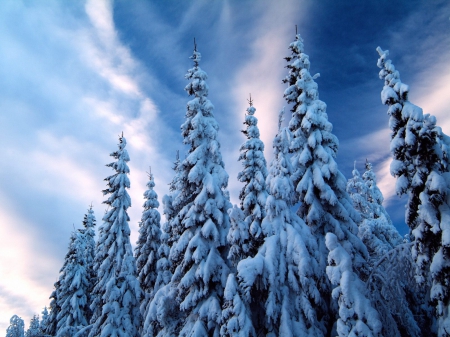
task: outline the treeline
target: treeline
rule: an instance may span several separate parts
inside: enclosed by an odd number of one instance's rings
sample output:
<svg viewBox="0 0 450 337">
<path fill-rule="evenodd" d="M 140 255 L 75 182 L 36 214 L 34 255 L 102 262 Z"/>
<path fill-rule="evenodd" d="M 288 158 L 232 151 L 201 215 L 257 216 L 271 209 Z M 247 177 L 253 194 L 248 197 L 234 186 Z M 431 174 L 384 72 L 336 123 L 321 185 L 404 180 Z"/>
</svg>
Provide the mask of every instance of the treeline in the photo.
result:
<svg viewBox="0 0 450 337">
<path fill-rule="evenodd" d="M 45 308 L 41 319 L 34 317 L 25 336 L 128 336 L 395 336 L 450 335 L 449 300 L 450 208 L 449 139 L 436 124 L 436 119 L 408 101 L 408 86 L 401 82 L 399 73 L 387 57 L 389 53 L 378 48 L 380 77 L 385 83 L 380 97 L 388 109 L 392 156 L 391 173 L 397 178 L 396 193 L 407 197 L 406 222 L 411 230 L 404 239 L 399 235 L 382 204 L 383 198 L 370 163 L 366 162 L 363 175 L 354 169 L 352 178 L 347 181 L 338 168 L 336 160 L 338 144 L 315 81 L 319 74 L 311 76 L 309 56 L 304 53 L 303 39 L 298 34 L 289 47 L 291 54 L 286 58 L 288 73 L 283 81 L 287 86 L 283 96 L 291 107 L 291 117 L 287 127 L 283 127 L 284 110 L 279 113 L 278 132 L 273 141 L 274 158 L 267 168 L 253 103 L 250 97 L 242 133 L 248 138 L 240 148 L 239 160 L 243 167 L 237 178 L 244 186 L 239 194 L 240 205 L 231 205 L 227 188 L 228 181 L 217 136 L 219 130 L 208 95 L 207 75 L 200 67 L 201 56 L 196 47 L 191 57 L 195 66 L 185 74 L 189 82 L 185 89 L 192 98 L 187 104 L 185 120 L 181 127 L 183 142 L 188 148 L 185 159 L 176 158 L 169 194 L 161 198 L 165 221 L 161 221 L 153 174 L 149 175 L 136 249 L 132 252 L 127 210 L 131 203 L 127 190 L 130 186 L 126 139 L 121 136 L 111 164 L 114 174 L 106 178 L 107 187 L 103 192 L 108 206 L 98 230 L 98 239 L 94 238 L 95 217 L 91 206 L 83 220 L 83 228 L 72 232 L 68 251 L 51 297 L 50 312 Z M 24 336 L 24 323 L 19 317 L 13 315 L 7 337 Z"/>
</svg>

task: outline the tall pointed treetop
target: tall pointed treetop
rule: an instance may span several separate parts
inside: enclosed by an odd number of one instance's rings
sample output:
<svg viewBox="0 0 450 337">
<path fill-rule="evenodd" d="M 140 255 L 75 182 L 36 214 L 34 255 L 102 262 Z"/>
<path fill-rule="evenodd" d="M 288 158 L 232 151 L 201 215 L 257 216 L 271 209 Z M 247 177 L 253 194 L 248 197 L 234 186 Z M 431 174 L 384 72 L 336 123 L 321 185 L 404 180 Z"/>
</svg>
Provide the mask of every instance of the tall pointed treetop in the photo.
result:
<svg viewBox="0 0 450 337">
<path fill-rule="evenodd" d="M 195 67 L 188 70 L 186 77 L 190 82 L 185 89 L 194 98 L 187 103 L 186 119 L 181 128 L 184 141 L 189 147 L 187 156 L 180 165 L 176 196 L 172 204 L 174 208 L 179 210 L 171 226 L 171 230 L 179 232 L 171 248 L 170 258 L 175 269 L 170 285 L 177 289 L 180 308 L 185 317 L 181 321 L 180 336 L 218 334 L 222 315 L 221 310 L 224 289 L 229 271 L 226 260 L 227 246 L 226 237 L 229 227 L 228 209 L 230 205 L 227 189 L 228 175 L 225 170 L 217 138 L 218 126 L 213 113 L 214 107 L 208 99 L 207 74 L 199 68 L 200 53 L 194 49 L 193 57 Z"/>
<path fill-rule="evenodd" d="M 131 186 L 128 176 L 129 170 L 127 163 L 130 159 L 126 148 L 126 140 L 123 134 L 119 139 L 118 150 L 110 154 L 116 161 L 106 165 L 114 169 L 115 174 L 106 178 L 108 187 L 103 191 L 104 195 L 110 195 L 104 203 L 110 206 L 103 218 L 103 224 L 99 230 L 99 236 L 96 255 L 97 275 L 97 282 L 94 288 L 94 301 L 91 305 L 94 314 L 91 320 L 93 326 L 89 334 L 90 337 L 102 335 L 114 335 L 134 337 L 139 336 L 139 329 L 141 321 L 141 315 L 139 309 L 139 301 L 141 297 L 141 291 L 137 277 L 136 263 L 132 251 L 130 239 L 129 217 L 126 210 L 132 205 L 127 189 Z"/>
</svg>

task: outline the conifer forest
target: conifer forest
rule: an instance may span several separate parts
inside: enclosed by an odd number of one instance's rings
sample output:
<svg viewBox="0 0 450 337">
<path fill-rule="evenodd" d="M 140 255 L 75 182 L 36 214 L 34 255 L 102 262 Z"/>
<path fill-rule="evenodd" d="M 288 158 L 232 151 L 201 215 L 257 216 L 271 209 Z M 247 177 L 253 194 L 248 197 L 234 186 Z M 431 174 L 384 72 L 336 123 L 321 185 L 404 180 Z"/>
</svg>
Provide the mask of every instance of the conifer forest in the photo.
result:
<svg viewBox="0 0 450 337">
<path fill-rule="evenodd" d="M 170 192 L 159 200 L 155 190 L 154 172 L 148 173 L 138 240 L 133 251 L 131 244 L 128 209 L 131 204 L 127 144 L 124 134 L 119 137 L 118 148 L 111 153 L 111 175 L 105 178 L 104 201 L 106 209 L 97 228 L 93 207 L 88 208 L 81 227 L 72 231 L 67 252 L 48 305 L 31 320 L 25 336 L 91 337 L 100 336 L 367 336 L 421 336 L 425 335 L 450 336 L 449 268 L 450 264 L 450 187 L 449 158 L 450 140 L 436 123 L 436 119 L 408 100 L 409 85 L 403 83 L 387 51 L 377 48 L 382 103 L 386 105 L 391 133 L 392 173 L 396 178 L 396 193 L 407 197 L 406 222 L 412 231 L 403 238 L 393 225 L 383 205 L 383 198 L 370 162 L 366 162 L 362 173 L 355 168 L 350 179 L 345 178 L 336 164 L 338 142 L 326 112 L 326 103 L 320 100 L 316 76 L 310 73 L 310 60 L 304 49 L 303 38 L 298 34 L 289 46 L 284 97 L 291 110 L 279 112 L 278 131 L 272 143 L 274 158 L 269 164 L 265 159 L 258 124 L 256 103 L 249 97 L 243 132 L 247 139 L 239 149 L 239 160 L 243 166 L 236 179 L 243 183 L 238 205 L 231 205 L 227 186 L 229 177 L 225 169 L 217 136 L 219 129 L 208 94 L 207 73 L 200 68 L 201 54 L 195 46 L 191 57 L 193 66 L 185 76 L 189 82 L 185 89 L 190 98 L 186 106 L 185 120 L 180 128 L 187 151 L 184 158 L 178 154 L 174 163 Z M 24 337 L 24 321 L 14 314 L 6 337 Z M 282 127 L 283 120 L 288 118 L 288 126 Z"/>
<path fill-rule="evenodd" d="M 148 169 L 137 243 L 131 240 L 129 206 L 140 207 L 142 200 L 130 200 L 130 178 L 128 133 L 122 132 L 107 164 L 110 175 L 104 178 L 103 208 L 88 207 L 83 219 L 75 219 L 64 260 L 48 300 L 28 323 L 13 312 L 5 337 L 204 337 L 290 337 L 341 337 L 450 336 L 450 139 L 442 130 L 436 118 L 409 100 L 409 86 L 404 83 L 387 50 L 374 47 L 372 63 L 379 73 L 379 93 L 386 111 L 385 122 L 390 128 L 390 173 L 395 179 L 395 193 L 406 201 L 405 220 L 410 232 L 404 236 L 397 230 L 383 204 L 383 198 L 372 163 L 368 160 L 355 166 L 350 177 L 345 177 L 337 165 L 339 141 L 333 130 L 333 120 L 327 115 L 327 103 L 319 99 L 318 74 L 311 73 L 308 44 L 298 32 L 286 48 L 283 84 L 285 105 L 273 121 L 278 130 L 271 144 L 264 144 L 258 125 L 258 100 L 249 94 L 242 129 L 245 140 L 236 152 L 241 169 L 236 177 L 227 173 L 218 136 L 221 131 L 209 93 L 207 69 L 202 69 L 201 43 L 194 42 L 190 68 L 185 75 L 186 106 L 184 120 L 180 127 L 182 142 L 173 162 L 168 194 L 158 195 L 155 190 L 158 170 Z M 232 179 L 242 183 L 237 204 L 232 204 L 228 184 Z M 273 160 L 266 160 L 264 151 L 273 150 Z"/>
</svg>

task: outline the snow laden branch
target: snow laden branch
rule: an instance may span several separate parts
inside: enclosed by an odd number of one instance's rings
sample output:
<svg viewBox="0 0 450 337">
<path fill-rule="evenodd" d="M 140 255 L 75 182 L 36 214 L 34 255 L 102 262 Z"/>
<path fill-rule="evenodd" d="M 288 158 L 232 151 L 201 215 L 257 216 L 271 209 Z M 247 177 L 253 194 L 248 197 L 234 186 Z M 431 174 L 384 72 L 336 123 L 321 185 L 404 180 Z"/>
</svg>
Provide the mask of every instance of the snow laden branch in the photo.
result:
<svg viewBox="0 0 450 337">
<path fill-rule="evenodd" d="M 450 291 L 448 281 L 450 274 L 450 187 L 449 158 L 450 140 L 436 124 L 436 117 L 426 114 L 424 115 L 421 108 L 409 102 L 408 97 L 409 87 L 400 81 L 400 74 L 388 58 L 389 52 L 378 47 L 379 58 L 377 64 L 380 69 L 379 77 L 384 80 L 384 85 L 381 95 L 382 104 L 388 105 L 389 125 L 392 132 L 391 137 L 391 151 L 393 158 L 391 165 L 391 174 L 397 178 L 396 187 L 397 194 L 408 194 L 405 217 L 414 239 L 412 253 L 416 266 L 416 280 L 421 286 L 425 283 L 430 272 L 432 280 L 431 299 L 435 304 L 439 322 L 438 332 L 439 336 L 450 336 Z"/>
</svg>

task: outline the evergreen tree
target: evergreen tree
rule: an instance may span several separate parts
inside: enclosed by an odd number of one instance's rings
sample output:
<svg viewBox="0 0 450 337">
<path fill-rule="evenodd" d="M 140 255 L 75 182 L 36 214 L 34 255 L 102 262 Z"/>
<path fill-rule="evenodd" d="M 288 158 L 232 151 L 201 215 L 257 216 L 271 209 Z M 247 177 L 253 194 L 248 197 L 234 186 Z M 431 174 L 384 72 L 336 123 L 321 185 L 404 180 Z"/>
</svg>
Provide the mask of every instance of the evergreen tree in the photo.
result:
<svg viewBox="0 0 450 337">
<path fill-rule="evenodd" d="M 65 257 L 65 261 L 60 273 L 61 284 L 59 290 L 57 298 L 57 304 L 60 310 L 57 316 L 57 336 L 66 337 L 71 337 L 80 329 L 88 325 L 88 309 L 87 294 L 89 287 L 88 274 L 86 268 L 86 245 L 85 236 L 79 231 L 74 231 L 71 236 L 68 251 Z"/>
<path fill-rule="evenodd" d="M 223 321 L 220 332 L 220 336 L 227 337 L 232 337 L 237 336 L 241 337 L 252 336 L 257 336 L 253 326 L 251 314 L 249 310 L 248 305 L 242 296 L 234 273 L 230 273 L 225 287 L 224 296 L 225 301 L 223 306 L 222 319 Z"/>
<path fill-rule="evenodd" d="M 6 337 L 24 337 L 24 320 L 16 315 L 13 315 L 10 320 L 10 324 L 8 328 L 7 327 Z"/>
<path fill-rule="evenodd" d="M 374 309 L 370 301 L 365 295 L 366 290 L 365 285 L 353 271 L 351 256 L 348 253 L 340 244 L 336 236 L 331 233 L 326 233 L 326 245 L 330 252 L 328 256 L 328 264 L 326 271 L 330 280 L 333 285 L 338 285 L 333 289 L 332 296 L 338 301 L 339 307 L 339 318 L 337 322 L 337 332 L 340 337 L 354 336 L 367 337 L 372 337 L 381 336 L 381 331 L 382 325 L 379 319 L 377 310 Z"/>
<path fill-rule="evenodd" d="M 160 336 L 172 336 L 177 326 L 177 320 L 179 311 L 175 296 L 175 292 L 171 291 L 170 282 L 172 275 L 172 265 L 169 258 L 171 244 L 176 241 L 171 228 L 171 224 L 176 214 L 173 204 L 173 197 L 177 194 L 176 185 L 178 180 L 180 164 L 179 151 L 177 151 L 176 160 L 173 168 L 175 175 L 169 186 L 170 193 L 162 197 L 163 210 L 166 220 L 161 227 L 160 245 L 157 252 L 158 260 L 156 264 L 156 279 L 153 290 L 154 295 L 148 305 L 146 315 L 144 319 L 143 337 Z"/>
<path fill-rule="evenodd" d="M 224 293 L 224 302 L 222 316 L 222 324 L 220 332 L 221 336 L 255 336 L 255 330 L 253 325 L 248 301 L 242 297 L 242 292 L 236 279 L 236 272 L 229 273 Z M 244 212 L 235 205 L 228 212 L 230 219 L 231 226 L 227 237 L 231 247 L 228 255 L 234 271 L 239 263 L 249 250 L 247 245 L 249 241 L 249 229 L 244 220 Z M 262 239 L 263 235 L 261 231 L 258 235 L 258 239 Z"/>
<path fill-rule="evenodd" d="M 156 192 L 154 190 L 155 185 L 153 176 L 150 172 L 147 185 L 148 189 L 144 193 L 145 201 L 143 207 L 144 208 L 141 219 L 139 232 L 139 236 L 135 250 L 138 277 L 144 297 L 141 301 L 140 311 L 144 318 L 146 315 L 147 308 L 154 294 L 154 288 L 157 277 L 157 267 L 158 251 L 160 244 L 161 231 L 160 228 L 160 214 L 157 209 L 159 205 Z"/>
<path fill-rule="evenodd" d="M 39 316 L 37 315 L 35 315 L 31 318 L 29 327 L 25 334 L 25 337 L 39 337 L 41 334 L 39 320 Z"/>
<path fill-rule="evenodd" d="M 265 182 L 267 175 L 266 161 L 264 155 L 264 144 L 259 138 L 260 136 L 257 124 L 258 120 L 254 115 L 256 110 L 250 96 L 249 105 L 245 119 L 246 129 L 242 131 L 248 140 L 241 146 L 240 151 L 239 161 L 241 161 L 244 168 L 238 175 L 238 180 L 245 184 L 240 193 L 241 207 L 244 213 L 246 227 L 251 236 L 247 245 L 251 256 L 256 253 L 256 248 L 262 243 L 261 226 L 261 222 L 265 215 L 265 204 L 267 197 Z M 243 256 L 248 257 L 248 253 Z"/>
<path fill-rule="evenodd" d="M 366 162 L 366 170 L 362 178 L 355 166 L 352 172 L 353 178 L 349 179 L 347 185 L 347 190 L 352 200 L 354 208 L 360 213 L 361 218 L 358 235 L 364 243 L 368 249 L 370 257 L 370 261 L 374 263 L 390 250 L 402 243 L 403 239 L 393 225 L 390 218 L 382 204 L 384 198 L 376 183 L 376 178 L 370 163 Z"/>
<path fill-rule="evenodd" d="M 291 136 L 287 127 L 279 130 L 274 140 L 274 158 L 270 165 L 269 172 L 266 182 L 269 194 L 266 204 L 266 215 L 262 222 L 262 232 L 264 240 L 256 255 L 243 260 L 237 265 L 239 285 L 243 291 L 245 300 L 251 303 L 252 316 L 257 335 L 272 336 L 324 336 L 326 328 L 314 308 L 323 306 L 322 300 L 319 293 L 317 272 L 318 262 L 315 258 L 318 246 L 307 225 L 290 210 L 294 200 L 294 187 L 290 177 L 292 169 L 288 156 L 289 144 Z"/>
<path fill-rule="evenodd" d="M 54 336 L 56 335 L 57 329 L 57 317 L 60 311 L 60 307 L 59 307 L 57 299 L 58 299 L 58 294 L 61 283 L 61 275 L 58 281 L 54 283 L 54 289 L 49 298 L 51 299 L 49 309 L 50 307 L 50 312 L 47 321 L 46 328 L 44 332 L 49 335 Z"/>
<path fill-rule="evenodd" d="M 141 296 L 141 291 L 137 277 L 136 264 L 131 247 L 130 238 L 129 217 L 126 210 L 131 206 L 131 200 L 127 190 L 130 186 L 128 175 L 129 169 L 127 164 L 129 158 L 126 148 L 126 140 L 122 135 L 119 139 L 119 149 L 110 155 L 117 160 L 107 165 L 117 173 L 106 178 L 108 188 L 102 193 L 109 196 L 105 202 L 110 208 L 103 217 L 103 225 L 100 230 L 95 261 L 99 266 L 97 273 L 97 282 L 94 288 L 95 300 L 90 306 L 93 311 L 96 306 L 100 307 L 91 320 L 93 326 L 88 336 L 92 337 L 101 335 L 108 336 L 125 336 L 132 337 L 139 336 L 139 330 L 141 319 L 139 308 L 139 300 Z"/>
<path fill-rule="evenodd" d="M 47 307 L 44 307 L 43 311 L 42 312 L 42 317 L 40 323 L 40 330 L 44 335 L 46 330 L 47 329 L 49 316 L 48 312 Z"/>
<path fill-rule="evenodd" d="M 381 96 L 382 103 L 388 105 L 389 125 L 391 129 L 391 151 L 393 158 L 391 165 L 391 174 L 397 178 L 396 191 L 398 195 L 407 194 L 408 198 L 406 209 L 406 221 L 414 238 L 412 251 L 412 255 L 416 262 L 416 281 L 422 285 L 426 284 L 429 273 L 432 280 L 431 299 L 436 306 L 437 314 L 439 318 L 438 329 L 438 336 L 450 336 L 450 292 L 448 280 L 450 279 L 450 243 L 450 202 L 449 153 L 450 143 L 449 139 L 436 124 L 436 117 L 428 115 L 424 115 L 422 109 L 408 101 L 409 86 L 401 82 L 400 75 L 388 58 L 388 51 L 383 51 L 378 46 L 377 50 L 380 56 L 377 65 L 381 70 L 379 76 L 385 81 Z"/>
<path fill-rule="evenodd" d="M 297 213 L 306 223 L 310 227 L 318 241 L 318 254 L 320 261 L 319 273 L 321 277 L 321 296 L 328 305 L 317 309 L 317 316 L 327 324 L 329 332 L 334 319 L 329 320 L 328 313 L 333 314 L 331 299 L 331 285 L 325 272 L 327 262 L 325 258 L 328 254 L 325 242 L 325 234 L 329 232 L 335 234 L 340 244 L 352 258 L 353 267 L 360 277 L 367 277 L 366 259 L 368 255 L 367 249 L 357 235 L 358 231 L 357 224 L 360 220 L 360 214 L 353 208 L 351 199 L 346 191 L 346 179 L 339 170 L 335 160 L 338 148 L 338 140 L 332 132 L 332 125 L 328 120 L 325 103 L 319 99 L 318 85 L 314 80 L 318 75 L 311 76 L 309 71 L 310 67 L 309 57 L 304 52 L 303 39 L 298 34 L 295 41 L 290 44 L 291 56 L 287 57 L 289 74 L 283 81 L 289 85 L 284 94 L 288 103 L 293 103 L 292 114 L 289 126 L 293 136 L 290 144 L 291 158 L 293 169 L 292 180 L 294 184 L 299 206 Z"/>
<path fill-rule="evenodd" d="M 87 304 L 88 304 L 84 312 L 87 322 L 89 323 L 92 317 L 92 310 L 90 309 L 90 305 L 93 301 L 92 293 L 96 282 L 97 274 L 94 266 L 95 260 L 95 251 L 96 247 L 95 236 L 95 229 L 96 221 L 92 205 L 90 205 L 88 210 L 84 217 L 82 224 L 83 224 L 84 229 L 79 232 L 84 236 L 83 240 L 85 241 L 85 267 L 87 275 L 88 286 L 86 292 Z"/>
<path fill-rule="evenodd" d="M 229 221 L 227 211 L 230 206 L 227 190 L 228 176 L 224 169 L 217 134 L 219 128 L 213 113 L 213 106 L 207 97 L 208 93 L 207 75 L 199 66 L 201 56 L 195 47 L 193 55 L 194 67 L 188 71 L 186 78 L 191 81 L 184 89 L 194 98 L 187 103 L 186 121 L 181 127 L 184 143 L 190 146 L 187 157 L 180 165 L 176 187 L 177 193 L 171 205 L 178 211 L 171 227 L 172 234 L 175 239 L 171 248 L 170 259 L 175 270 L 171 282 L 171 287 L 176 290 L 182 313 L 180 336 L 195 336 L 218 335 L 222 313 L 221 311 L 223 292 L 229 271 L 226 260 L 227 252 L 226 236 L 229 228 Z"/>
</svg>

